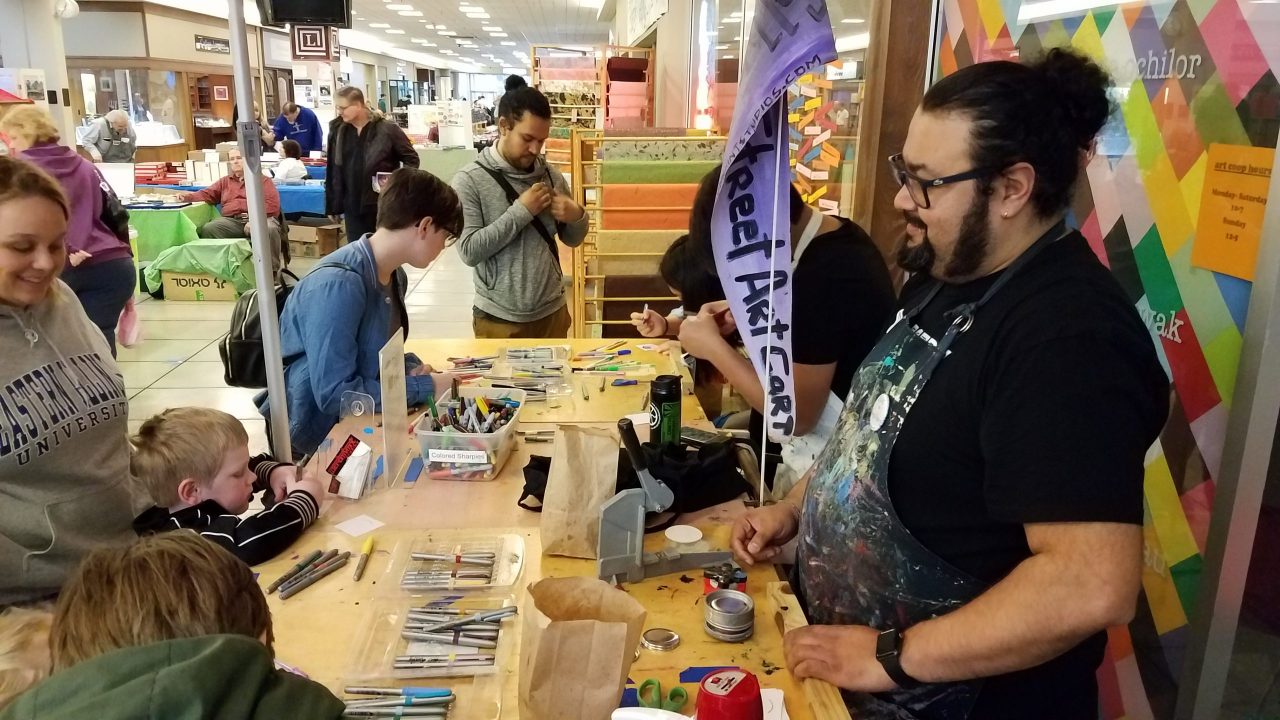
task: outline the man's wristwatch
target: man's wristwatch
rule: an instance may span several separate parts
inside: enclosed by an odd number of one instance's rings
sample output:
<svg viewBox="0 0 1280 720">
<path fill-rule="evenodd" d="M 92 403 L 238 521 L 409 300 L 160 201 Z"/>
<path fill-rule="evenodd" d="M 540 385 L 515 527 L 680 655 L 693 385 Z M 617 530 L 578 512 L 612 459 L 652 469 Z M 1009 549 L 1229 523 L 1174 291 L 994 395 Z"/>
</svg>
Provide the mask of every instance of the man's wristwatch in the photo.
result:
<svg viewBox="0 0 1280 720">
<path fill-rule="evenodd" d="M 901 668 L 900 657 L 903 641 L 903 636 L 896 628 L 882 631 L 878 636 L 876 647 L 876 658 L 888 675 L 900 688 L 907 689 L 918 687 L 922 684 L 910 676 Z"/>
</svg>

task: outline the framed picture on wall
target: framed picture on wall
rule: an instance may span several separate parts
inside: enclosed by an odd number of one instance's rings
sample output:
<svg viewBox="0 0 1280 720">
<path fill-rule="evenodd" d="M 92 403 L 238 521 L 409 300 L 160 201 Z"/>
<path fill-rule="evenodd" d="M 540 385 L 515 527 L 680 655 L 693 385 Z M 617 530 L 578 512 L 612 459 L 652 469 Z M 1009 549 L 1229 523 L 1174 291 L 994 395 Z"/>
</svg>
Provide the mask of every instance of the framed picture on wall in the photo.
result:
<svg viewBox="0 0 1280 720">
<path fill-rule="evenodd" d="M 104 76 L 99 78 L 99 91 L 102 92 L 109 93 L 114 92 L 114 88 L 113 79 L 109 76 Z"/>
<path fill-rule="evenodd" d="M 225 101 L 229 100 L 229 90 L 228 86 L 213 86 L 213 99 L 216 101 Z"/>
</svg>

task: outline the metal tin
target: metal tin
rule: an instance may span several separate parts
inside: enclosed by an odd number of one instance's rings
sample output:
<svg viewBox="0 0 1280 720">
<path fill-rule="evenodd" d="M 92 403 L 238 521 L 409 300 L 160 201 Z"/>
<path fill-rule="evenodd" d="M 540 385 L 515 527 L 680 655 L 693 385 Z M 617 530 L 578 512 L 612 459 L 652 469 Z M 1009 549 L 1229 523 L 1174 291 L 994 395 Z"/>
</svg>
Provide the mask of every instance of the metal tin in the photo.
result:
<svg viewBox="0 0 1280 720">
<path fill-rule="evenodd" d="M 641 639 L 641 647 L 653 651 L 664 652 L 673 650 L 680 645 L 680 636 L 672 630 L 666 628 L 656 627 L 644 632 Z"/>
<path fill-rule="evenodd" d="M 750 637 L 754 630 L 754 603 L 751 597 L 744 592 L 728 589 L 718 589 L 706 596 L 705 617 L 704 629 L 713 638 L 726 642 L 740 642 Z"/>
</svg>

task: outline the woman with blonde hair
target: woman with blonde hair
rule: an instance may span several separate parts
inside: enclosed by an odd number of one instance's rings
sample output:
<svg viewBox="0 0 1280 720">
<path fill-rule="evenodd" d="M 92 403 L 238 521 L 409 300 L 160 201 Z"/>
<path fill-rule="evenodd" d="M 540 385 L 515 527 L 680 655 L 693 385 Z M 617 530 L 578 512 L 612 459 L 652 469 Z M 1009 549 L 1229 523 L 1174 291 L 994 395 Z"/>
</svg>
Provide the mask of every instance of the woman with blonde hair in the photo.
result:
<svg viewBox="0 0 1280 720">
<path fill-rule="evenodd" d="M 128 400 L 121 374 L 99 329 L 93 325 L 69 287 L 58 279 L 67 258 L 66 238 L 71 214 L 67 199 L 57 181 L 31 163 L 0 156 L 0 349 L 0 417 L 10 419 L 0 424 L 0 608 L 47 599 L 57 594 L 70 571 L 90 549 L 131 540 L 134 509 L 129 487 Z"/>
<path fill-rule="evenodd" d="M 34 106 L 25 106 L 11 111 L 0 120 L 0 131 L 9 136 L 19 158 L 26 160 L 46 171 L 60 183 L 69 202 L 70 213 L 67 230 L 68 263 L 62 278 L 79 299 L 89 317 L 102 332 L 114 357 L 116 351 L 115 332 L 123 308 L 132 295 L 136 282 L 136 270 L 128 237 L 128 216 L 115 200 L 114 193 L 93 164 L 83 159 L 71 148 L 61 144 L 58 130 L 46 112 Z"/>
</svg>

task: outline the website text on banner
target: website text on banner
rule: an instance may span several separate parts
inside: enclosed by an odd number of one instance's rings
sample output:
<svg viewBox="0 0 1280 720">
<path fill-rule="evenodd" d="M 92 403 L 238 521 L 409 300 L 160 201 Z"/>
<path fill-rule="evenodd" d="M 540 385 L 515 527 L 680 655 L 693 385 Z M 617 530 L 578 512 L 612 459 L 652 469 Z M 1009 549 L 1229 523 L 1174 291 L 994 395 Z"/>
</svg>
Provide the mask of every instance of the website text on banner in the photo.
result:
<svg viewBox="0 0 1280 720">
<path fill-rule="evenodd" d="M 787 87 L 801 77 L 837 57 L 825 0 L 757 0 L 739 89 L 743 93 L 736 105 L 712 220 L 712 239 L 719 276 L 735 320 L 766 393 L 766 428 L 769 438 L 781 441 L 792 435 L 794 420 L 794 391 L 791 363 L 791 257 L 788 183 L 790 179 L 788 133 L 785 121 Z"/>
</svg>

